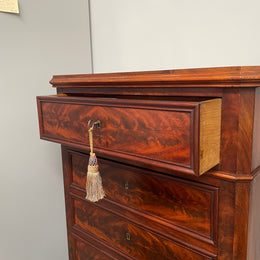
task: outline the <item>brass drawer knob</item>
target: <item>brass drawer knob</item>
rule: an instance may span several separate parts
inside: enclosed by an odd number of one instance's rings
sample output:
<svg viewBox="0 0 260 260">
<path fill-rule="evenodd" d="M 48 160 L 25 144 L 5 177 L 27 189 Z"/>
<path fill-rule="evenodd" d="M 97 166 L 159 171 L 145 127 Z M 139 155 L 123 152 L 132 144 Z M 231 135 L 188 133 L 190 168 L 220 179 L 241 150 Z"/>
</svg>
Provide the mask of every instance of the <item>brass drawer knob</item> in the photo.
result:
<svg viewBox="0 0 260 260">
<path fill-rule="evenodd" d="M 131 239 L 130 234 L 128 233 L 126 233 L 126 238 L 129 242 Z"/>
</svg>

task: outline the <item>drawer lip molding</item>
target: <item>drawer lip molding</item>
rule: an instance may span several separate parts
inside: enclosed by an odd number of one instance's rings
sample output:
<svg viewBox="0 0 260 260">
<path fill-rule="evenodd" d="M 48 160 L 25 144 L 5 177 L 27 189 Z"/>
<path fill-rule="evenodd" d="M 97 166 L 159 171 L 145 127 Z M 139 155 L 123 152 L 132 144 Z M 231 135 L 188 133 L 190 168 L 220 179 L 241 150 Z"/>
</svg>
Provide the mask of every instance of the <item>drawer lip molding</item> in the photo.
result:
<svg viewBox="0 0 260 260">
<path fill-rule="evenodd" d="M 96 132 L 98 142 L 95 146 L 95 152 L 114 156 L 119 159 L 128 160 L 144 167 L 156 167 L 170 171 L 176 171 L 192 175 L 201 175 L 220 162 L 220 125 L 221 99 L 213 99 L 199 102 L 195 102 L 136 100 L 101 98 L 91 98 L 55 96 L 44 96 L 42 97 L 37 97 L 40 129 L 40 135 L 42 139 L 56 142 L 80 149 L 89 150 L 87 134 L 87 121 L 93 117 L 100 117 L 103 122 L 103 129 Z M 213 118 L 210 111 L 202 115 L 202 111 L 208 111 L 213 103 L 216 103 L 217 117 L 217 127 L 212 127 Z M 209 130 L 204 125 L 211 120 L 211 125 Z M 216 139 L 213 147 L 212 139 Z M 200 122 L 200 118 L 203 118 L 203 123 Z M 125 137 L 128 141 L 123 141 Z"/>
</svg>

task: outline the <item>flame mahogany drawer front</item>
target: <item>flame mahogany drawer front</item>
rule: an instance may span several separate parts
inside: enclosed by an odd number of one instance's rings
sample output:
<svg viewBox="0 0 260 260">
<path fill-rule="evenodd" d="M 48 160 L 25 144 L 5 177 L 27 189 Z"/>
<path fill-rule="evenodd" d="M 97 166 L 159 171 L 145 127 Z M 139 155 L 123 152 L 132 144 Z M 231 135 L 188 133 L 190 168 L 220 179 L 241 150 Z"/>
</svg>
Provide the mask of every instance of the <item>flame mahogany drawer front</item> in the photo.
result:
<svg viewBox="0 0 260 260">
<path fill-rule="evenodd" d="M 163 260 L 172 260 L 191 259 L 195 260 L 210 259 L 215 259 L 195 250 L 190 249 L 166 238 L 150 231 L 142 227 L 140 227 L 126 220 L 122 217 L 96 205 L 79 199 L 73 199 L 73 205 L 75 213 L 74 219 L 77 229 L 81 229 L 88 234 L 93 235 L 112 246 L 117 248 L 135 259 L 157 260 L 161 260 L 163 255 Z"/>
<path fill-rule="evenodd" d="M 214 166 L 219 163 L 220 149 L 220 133 L 221 99 L 215 99 L 198 102 L 157 101 L 89 98 L 66 97 L 38 97 L 38 104 L 40 119 L 41 138 L 85 149 L 88 148 L 88 120 L 101 120 L 101 128 L 94 131 L 94 144 L 96 151 L 102 151 L 103 154 L 112 154 L 119 158 L 138 163 L 139 162 L 145 163 L 148 168 L 155 166 L 167 169 L 169 173 L 175 170 L 189 174 L 200 175 Z"/>
<path fill-rule="evenodd" d="M 146 218 L 152 219 L 153 221 L 167 224 L 167 228 L 171 227 L 173 229 L 177 228 L 182 232 L 192 235 L 200 236 L 202 240 L 206 238 L 210 241 L 213 241 L 215 237 L 214 231 L 217 223 L 217 201 L 218 189 L 208 185 L 200 184 L 176 178 L 171 178 L 159 175 L 152 172 L 99 158 L 100 171 L 102 176 L 103 185 L 106 195 L 106 199 L 110 201 L 114 201 L 125 207 L 135 209 L 136 213 L 145 214 Z M 81 187 L 83 192 L 85 190 L 88 159 L 87 155 L 82 154 L 71 151 L 69 155 L 71 163 L 70 178 L 72 181 L 72 187 Z"/>
</svg>

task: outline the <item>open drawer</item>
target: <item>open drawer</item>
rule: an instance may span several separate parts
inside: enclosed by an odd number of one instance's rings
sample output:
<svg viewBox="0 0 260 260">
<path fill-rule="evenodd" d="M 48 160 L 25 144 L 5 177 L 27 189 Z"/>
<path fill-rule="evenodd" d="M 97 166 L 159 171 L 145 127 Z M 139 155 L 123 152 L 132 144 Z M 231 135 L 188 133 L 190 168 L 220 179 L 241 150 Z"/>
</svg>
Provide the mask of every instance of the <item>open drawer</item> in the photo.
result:
<svg viewBox="0 0 260 260">
<path fill-rule="evenodd" d="M 101 129 L 94 129 L 94 148 L 97 153 L 115 157 L 119 160 L 130 160 L 134 164 L 144 167 L 166 168 L 168 172 L 175 171 L 196 175 L 201 175 L 219 163 L 220 155 L 221 105 L 221 99 L 211 99 L 199 102 L 175 101 L 135 100 L 120 99 L 59 96 L 37 97 L 41 138 L 85 150 L 89 150 L 88 129 L 88 120 L 101 120 Z"/>
</svg>

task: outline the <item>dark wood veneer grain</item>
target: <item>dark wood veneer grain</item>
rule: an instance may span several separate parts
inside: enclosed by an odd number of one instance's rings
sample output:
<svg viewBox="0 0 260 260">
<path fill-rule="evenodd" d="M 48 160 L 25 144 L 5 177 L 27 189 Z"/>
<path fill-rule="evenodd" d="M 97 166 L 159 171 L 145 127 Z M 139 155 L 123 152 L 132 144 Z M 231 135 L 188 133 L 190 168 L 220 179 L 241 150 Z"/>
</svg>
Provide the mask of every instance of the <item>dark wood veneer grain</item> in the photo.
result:
<svg viewBox="0 0 260 260">
<path fill-rule="evenodd" d="M 86 243 L 85 243 L 78 241 L 76 243 L 76 259 L 79 260 L 87 260 L 85 259 L 94 260 L 114 260 L 119 259 L 109 256 L 109 255 L 104 253 L 96 248 Z"/>
<path fill-rule="evenodd" d="M 146 106 L 140 102 L 133 103 L 121 100 L 120 104 L 114 104 L 118 101 L 112 100 L 98 100 L 93 104 L 90 100 L 81 104 L 75 104 L 72 99 L 60 98 L 41 101 L 42 118 L 44 119 L 42 127 L 42 135 L 59 140 L 66 140 L 88 146 L 88 121 L 99 119 L 102 125 L 101 129 L 95 130 L 95 147 L 116 151 L 120 153 L 134 154 L 155 160 L 168 161 L 189 168 L 191 167 L 191 156 L 193 156 L 192 146 L 193 134 L 193 111 L 197 105 L 196 103 L 178 104 L 147 102 Z"/>
<path fill-rule="evenodd" d="M 183 259 L 212 259 L 212 256 L 204 256 L 180 246 L 166 239 L 148 231 L 130 223 L 118 216 L 110 213 L 90 203 L 74 200 L 75 210 L 75 224 L 90 233 L 121 249 L 128 254 L 139 259 L 161 259 L 163 254 L 164 259 L 173 259 L 178 260 Z"/>
<path fill-rule="evenodd" d="M 100 167 L 106 198 L 110 199 L 128 206 L 145 212 L 154 215 L 154 218 L 159 217 L 171 222 L 178 226 L 186 228 L 209 238 L 213 240 L 214 234 L 213 235 L 214 228 L 212 225 L 217 221 L 211 222 L 216 213 L 216 194 L 217 190 L 215 187 L 195 184 L 179 179 L 174 179 L 158 176 L 149 172 L 132 167 L 114 163 L 107 160 L 99 159 Z M 71 158 L 72 162 L 72 182 L 84 189 L 86 184 L 86 177 L 88 157 L 83 155 L 79 155 L 74 153 Z"/>
<path fill-rule="evenodd" d="M 180 170 L 186 173 L 198 175 L 202 174 L 219 163 L 220 145 L 220 130 L 221 100 L 217 99 L 198 101 L 175 101 L 177 102 L 142 100 L 107 99 L 83 98 L 58 96 L 59 97 L 39 97 L 38 102 L 40 113 L 41 137 L 48 140 L 53 140 L 65 144 L 67 142 L 77 147 L 82 146 L 88 148 L 88 124 L 89 120 L 101 120 L 101 128 L 96 130 L 94 134 L 95 140 L 95 149 L 101 149 L 109 153 L 113 152 L 117 154 L 119 158 L 126 156 L 130 156 L 135 160 L 141 159 L 149 164 L 157 163 L 173 170 Z"/>
</svg>

